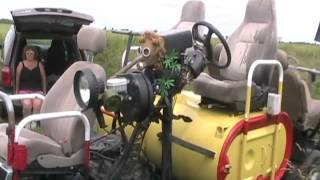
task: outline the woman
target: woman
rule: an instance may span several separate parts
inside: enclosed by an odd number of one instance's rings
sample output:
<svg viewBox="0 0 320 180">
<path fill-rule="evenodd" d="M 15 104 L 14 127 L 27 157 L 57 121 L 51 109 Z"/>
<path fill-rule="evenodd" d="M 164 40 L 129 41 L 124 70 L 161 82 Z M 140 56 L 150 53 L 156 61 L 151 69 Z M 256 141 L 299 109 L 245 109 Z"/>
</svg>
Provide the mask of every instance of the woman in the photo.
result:
<svg viewBox="0 0 320 180">
<path fill-rule="evenodd" d="M 30 46 L 26 46 L 23 50 L 23 59 L 18 65 L 16 71 L 16 93 L 22 94 L 31 93 L 40 93 L 44 95 L 46 94 L 46 75 L 43 64 L 38 60 L 39 56 L 37 51 L 35 47 Z M 39 113 L 42 103 L 42 99 L 26 99 L 21 101 L 23 108 L 23 116 L 25 117 L 32 113 Z"/>
</svg>

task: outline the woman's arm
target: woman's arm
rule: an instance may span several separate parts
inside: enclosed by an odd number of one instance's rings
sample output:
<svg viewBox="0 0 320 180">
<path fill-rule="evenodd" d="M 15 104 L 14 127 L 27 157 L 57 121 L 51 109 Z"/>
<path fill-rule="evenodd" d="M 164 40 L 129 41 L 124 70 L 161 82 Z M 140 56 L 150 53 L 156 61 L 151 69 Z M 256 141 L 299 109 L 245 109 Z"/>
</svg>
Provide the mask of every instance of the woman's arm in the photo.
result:
<svg viewBox="0 0 320 180">
<path fill-rule="evenodd" d="M 20 78 L 22 67 L 22 65 L 23 67 L 22 62 L 20 62 L 17 67 L 16 72 L 16 77 L 15 84 L 16 82 L 15 89 L 15 93 L 17 94 L 20 88 L 19 89 L 20 83 Z"/>
<path fill-rule="evenodd" d="M 45 96 L 46 94 L 46 87 L 47 83 L 45 70 L 43 65 L 40 61 L 39 63 L 40 73 L 41 74 L 42 84 L 43 92 Z"/>
</svg>

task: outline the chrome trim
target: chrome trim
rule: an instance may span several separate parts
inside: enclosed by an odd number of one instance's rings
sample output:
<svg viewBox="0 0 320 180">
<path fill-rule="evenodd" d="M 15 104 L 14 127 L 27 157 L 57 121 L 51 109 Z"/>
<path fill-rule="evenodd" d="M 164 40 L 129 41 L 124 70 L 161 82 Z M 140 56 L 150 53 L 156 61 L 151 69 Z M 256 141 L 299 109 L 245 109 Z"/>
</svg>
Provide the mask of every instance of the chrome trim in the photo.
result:
<svg viewBox="0 0 320 180">
<path fill-rule="evenodd" d="M 13 104 L 11 99 L 9 95 L 1 91 L 0 92 L 0 99 L 3 100 L 6 106 L 6 107 L 8 114 L 8 119 L 9 127 L 14 127 L 15 123 L 15 117 Z"/>
</svg>

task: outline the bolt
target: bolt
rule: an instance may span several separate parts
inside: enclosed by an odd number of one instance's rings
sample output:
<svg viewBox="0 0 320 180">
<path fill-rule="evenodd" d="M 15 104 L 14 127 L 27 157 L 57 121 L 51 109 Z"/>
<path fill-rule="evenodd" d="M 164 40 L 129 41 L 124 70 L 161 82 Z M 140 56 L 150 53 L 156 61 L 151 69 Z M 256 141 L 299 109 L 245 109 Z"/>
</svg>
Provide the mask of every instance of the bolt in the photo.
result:
<svg viewBox="0 0 320 180">
<path fill-rule="evenodd" d="M 224 167 L 224 173 L 229 174 L 230 174 L 231 170 L 231 168 L 232 168 L 230 164 L 226 164 Z"/>
</svg>

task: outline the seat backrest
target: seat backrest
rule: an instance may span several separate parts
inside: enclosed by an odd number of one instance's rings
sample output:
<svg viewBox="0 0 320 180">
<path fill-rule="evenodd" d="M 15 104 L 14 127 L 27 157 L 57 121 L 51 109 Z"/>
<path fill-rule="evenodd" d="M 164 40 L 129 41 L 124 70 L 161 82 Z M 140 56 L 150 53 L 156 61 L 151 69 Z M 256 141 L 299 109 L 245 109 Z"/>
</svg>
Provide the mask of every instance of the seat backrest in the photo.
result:
<svg viewBox="0 0 320 180">
<path fill-rule="evenodd" d="M 181 15 L 180 21 L 171 29 L 176 30 L 191 30 L 195 22 L 202 21 L 205 19 L 205 6 L 203 2 L 201 1 L 197 1 L 191 0 L 193 1 L 188 1 L 183 5 Z"/>
<path fill-rule="evenodd" d="M 51 45 L 48 50 L 47 53 L 46 68 L 46 72 L 48 75 L 53 74 L 61 75 L 62 74 L 66 64 L 65 50 L 63 42 L 63 40 L 58 39 L 54 39 L 53 41 L 52 39 Z"/>
<path fill-rule="evenodd" d="M 250 67 L 253 62 L 258 59 L 274 59 L 276 55 L 277 45 L 277 34 L 276 19 L 275 4 L 274 0 L 249 0 L 246 9 L 244 20 L 236 30 L 230 37 L 227 41 L 231 51 L 232 58 L 230 66 L 228 68 L 219 70 L 220 77 L 226 80 L 244 80 L 247 78 L 247 74 Z M 265 73 L 270 70 L 263 68 L 259 68 L 261 69 L 255 71 L 254 78 L 254 82 L 259 85 L 261 83 L 258 81 L 264 81 Z M 225 64 L 227 57 L 224 49 L 220 53 L 219 64 Z M 209 72 L 211 76 L 215 76 L 216 72 L 212 72 L 213 68 L 209 68 Z"/>
<path fill-rule="evenodd" d="M 289 69 L 285 71 L 284 76 L 283 85 L 282 106 L 282 110 L 288 113 L 292 119 L 294 123 L 296 126 L 298 122 L 303 120 L 304 116 L 304 115 L 308 110 L 309 109 L 308 104 L 308 100 L 309 102 L 311 97 L 310 94 L 309 89 L 307 83 L 302 79 L 297 71 L 293 69 Z"/>
<path fill-rule="evenodd" d="M 105 80 L 106 76 L 104 69 L 99 65 L 88 62 L 78 61 L 73 64 L 67 69 L 50 90 L 46 96 L 41 109 L 41 113 L 55 112 L 81 110 L 77 103 L 75 97 L 73 89 L 73 80 L 74 76 L 77 71 L 85 68 L 89 68 L 93 71 L 97 78 Z M 63 152 L 67 154 L 73 153 L 82 148 L 83 143 L 84 139 L 84 127 L 82 123 L 79 119 L 75 118 L 62 118 L 59 119 L 44 121 L 41 124 L 44 130 L 44 134 L 48 136 L 52 139 L 58 143 L 63 143 Z M 92 126 L 96 119 L 95 115 L 91 110 L 86 112 L 85 112 L 90 122 Z"/>
</svg>

